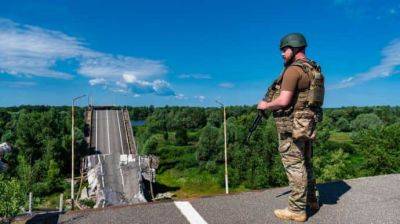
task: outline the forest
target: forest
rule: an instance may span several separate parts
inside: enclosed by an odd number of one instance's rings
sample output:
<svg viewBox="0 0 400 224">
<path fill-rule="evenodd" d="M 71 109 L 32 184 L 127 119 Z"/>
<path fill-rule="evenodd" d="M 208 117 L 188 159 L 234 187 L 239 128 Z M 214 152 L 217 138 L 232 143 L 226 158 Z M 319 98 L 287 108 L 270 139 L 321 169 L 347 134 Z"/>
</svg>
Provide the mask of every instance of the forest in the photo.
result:
<svg viewBox="0 0 400 224">
<path fill-rule="evenodd" d="M 133 128 L 140 154 L 152 154 L 160 157 L 160 165 L 157 171 L 155 193 L 173 192 L 177 198 L 184 198 L 224 193 L 224 157 L 223 114 L 221 108 L 179 107 L 171 106 L 159 107 L 149 106 L 147 107 L 127 107 L 132 120 L 142 124 Z M 17 215 L 20 206 L 26 206 L 28 191 L 38 196 L 36 203 L 45 207 L 55 204 L 59 193 L 64 192 L 67 199 L 69 195 L 69 185 L 71 157 L 71 107 L 35 106 L 20 106 L 17 107 L 0 108 L 0 130 L 1 142 L 9 143 L 13 150 L 0 158 L 9 168 L 0 172 L 0 217 Z M 380 106 L 363 107 L 324 108 L 323 121 L 318 124 L 318 134 L 314 144 L 313 159 L 314 172 L 318 183 L 336 180 L 400 172 L 400 107 Z M 282 166 L 277 148 L 278 144 L 275 125 L 271 115 L 260 124 L 248 144 L 244 144 L 249 128 L 257 114 L 256 106 L 230 106 L 226 108 L 227 114 L 228 166 L 230 192 L 239 192 L 287 185 L 287 179 Z M 77 161 L 89 153 L 83 134 L 85 108 L 77 108 L 75 130 Z M 75 171 L 79 176 L 79 165 Z"/>
</svg>

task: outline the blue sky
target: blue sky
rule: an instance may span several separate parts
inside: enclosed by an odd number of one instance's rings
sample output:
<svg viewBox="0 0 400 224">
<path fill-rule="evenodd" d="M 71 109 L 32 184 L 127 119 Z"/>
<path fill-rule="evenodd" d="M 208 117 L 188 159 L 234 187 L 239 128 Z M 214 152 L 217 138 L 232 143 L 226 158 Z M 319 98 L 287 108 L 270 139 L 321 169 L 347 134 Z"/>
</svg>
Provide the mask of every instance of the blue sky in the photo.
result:
<svg viewBox="0 0 400 224">
<path fill-rule="evenodd" d="M 302 32 L 309 41 L 307 55 L 321 64 L 326 78 L 327 89 L 325 107 L 376 105 L 400 105 L 400 1 L 345 0 L 287 1 L 283 3 L 268 1 L 140 1 L 16 1 L 1 1 L 0 18 L 0 106 L 27 104 L 70 105 L 72 97 L 90 93 L 96 105 L 170 105 L 215 106 L 215 98 L 229 105 L 252 105 L 261 99 L 267 87 L 282 69 L 282 61 L 278 47 L 280 38 L 289 32 Z M 82 100 L 81 106 L 88 101 Z"/>
</svg>

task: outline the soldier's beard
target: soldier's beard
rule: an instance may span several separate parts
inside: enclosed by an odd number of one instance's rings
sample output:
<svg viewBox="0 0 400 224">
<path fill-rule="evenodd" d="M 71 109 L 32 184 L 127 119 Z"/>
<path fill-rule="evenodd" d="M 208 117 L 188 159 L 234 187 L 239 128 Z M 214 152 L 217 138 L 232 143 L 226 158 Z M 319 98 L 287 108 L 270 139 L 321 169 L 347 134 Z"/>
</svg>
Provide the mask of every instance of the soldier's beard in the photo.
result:
<svg viewBox="0 0 400 224">
<path fill-rule="evenodd" d="M 291 65 L 294 61 L 295 57 L 293 53 L 289 59 L 284 61 L 284 66 L 287 67 Z"/>
</svg>

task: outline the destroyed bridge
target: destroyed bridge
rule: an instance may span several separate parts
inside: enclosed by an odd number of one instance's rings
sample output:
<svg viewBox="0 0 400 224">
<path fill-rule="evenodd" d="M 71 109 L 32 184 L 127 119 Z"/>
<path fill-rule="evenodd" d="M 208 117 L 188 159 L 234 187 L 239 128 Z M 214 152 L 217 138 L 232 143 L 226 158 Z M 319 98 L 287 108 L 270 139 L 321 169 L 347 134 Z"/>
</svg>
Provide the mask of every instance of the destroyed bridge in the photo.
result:
<svg viewBox="0 0 400 224">
<path fill-rule="evenodd" d="M 84 189 L 81 196 L 85 197 L 89 197 L 95 200 L 95 207 L 104 207 L 114 205 L 122 205 L 139 203 L 148 201 L 152 195 L 151 183 L 155 181 L 155 170 L 158 165 L 158 159 L 153 156 L 139 156 L 133 132 L 128 110 L 109 106 L 98 107 L 89 106 L 85 114 L 85 135 L 87 143 L 94 153 L 84 158 L 81 166 L 83 171 L 86 175 L 89 187 Z"/>
</svg>

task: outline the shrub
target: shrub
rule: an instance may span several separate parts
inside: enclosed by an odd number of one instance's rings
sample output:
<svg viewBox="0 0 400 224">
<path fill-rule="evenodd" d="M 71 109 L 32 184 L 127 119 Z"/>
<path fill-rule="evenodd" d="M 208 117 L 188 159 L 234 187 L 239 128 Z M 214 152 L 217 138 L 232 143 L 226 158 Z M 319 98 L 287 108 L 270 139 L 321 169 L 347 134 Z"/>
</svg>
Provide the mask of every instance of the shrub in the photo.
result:
<svg viewBox="0 0 400 224">
<path fill-rule="evenodd" d="M 21 186 L 17 180 L 13 179 L 9 180 L 5 179 L 1 174 L 0 177 L 0 218 L 4 218 L 7 219 L 16 216 L 20 210 L 20 209 L 24 204 L 24 198 L 25 194 L 23 191 Z"/>
</svg>

